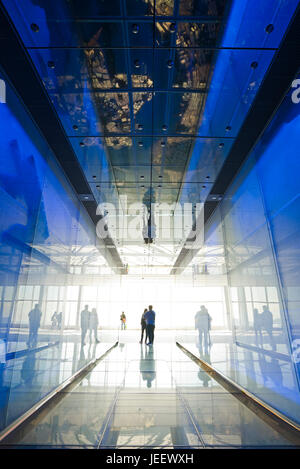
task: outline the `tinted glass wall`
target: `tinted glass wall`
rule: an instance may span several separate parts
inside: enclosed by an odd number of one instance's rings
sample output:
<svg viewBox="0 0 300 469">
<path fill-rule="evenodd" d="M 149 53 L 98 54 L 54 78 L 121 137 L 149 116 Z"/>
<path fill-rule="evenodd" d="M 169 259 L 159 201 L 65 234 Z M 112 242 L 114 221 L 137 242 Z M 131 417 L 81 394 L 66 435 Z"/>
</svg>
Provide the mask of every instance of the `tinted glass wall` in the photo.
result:
<svg viewBox="0 0 300 469">
<path fill-rule="evenodd" d="M 220 207 L 221 219 L 224 234 L 225 254 L 231 298 L 231 312 L 234 326 L 233 331 L 236 348 L 236 379 L 243 385 L 292 418 L 300 420 L 299 401 L 299 328 L 300 256 L 299 245 L 300 213 L 299 196 L 300 190 L 299 173 L 300 165 L 298 155 L 300 120 L 300 105 L 292 100 L 292 89 L 282 103 L 275 116 L 229 189 Z"/>
<path fill-rule="evenodd" d="M 96 269 L 109 269 L 97 247 L 95 229 L 56 162 L 50 149 L 23 107 L 4 74 L 0 70 L 0 77 L 4 92 L 0 107 L 0 120 L 1 124 L 0 143 L 0 309 L 0 430 L 21 414 L 59 384 L 100 351 L 89 350 L 89 354 L 80 349 L 80 330 L 77 338 L 71 341 L 63 333 L 70 323 L 79 327 L 82 304 L 77 294 L 78 286 L 74 285 L 74 278 L 77 265 L 81 269 L 86 260 L 96 257 L 100 262 Z"/>
</svg>

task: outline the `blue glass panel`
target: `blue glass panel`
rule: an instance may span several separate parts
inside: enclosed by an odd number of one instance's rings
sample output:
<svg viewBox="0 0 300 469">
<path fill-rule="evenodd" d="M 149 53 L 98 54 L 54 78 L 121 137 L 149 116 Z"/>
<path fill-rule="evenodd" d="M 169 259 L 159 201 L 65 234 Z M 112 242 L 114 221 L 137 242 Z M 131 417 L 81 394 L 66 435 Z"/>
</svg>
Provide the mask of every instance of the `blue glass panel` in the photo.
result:
<svg viewBox="0 0 300 469">
<path fill-rule="evenodd" d="M 207 98 L 205 104 L 205 108 L 199 130 L 199 135 L 225 136 L 233 137 L 237 135 L 242 123 L 245 118 L 266 73 L 274 55 L 273 51 L 261 51 L 249 50 L 243 51 L 235 50 L 233 51 L 223 50 L 218 53 L 215 61 L 214 70 L 210 84 Z"/>
<path fill-rule="evenodd" d="M 48 343 L 61 339 L 60 330 L 54 328 L 50 321 L 57 307 L 63 314 L 61 328 L 68 324 L 68 317 L 73 316 L 71 323 L 76 328 L 79 286 L 71 287 L 77 289 L 69 303 L 64 301 L 72 263 L 80 263 L 90 257 L 100 254 L 96 246 L 95 228 L 64 175 L 49 147 L 10 85 L 8 79 L 0 72 L 0 79 L 4 79 L 6 87 L 6 101 L 0 104 L 0 118 L 2 129 L 0 137 L 0 233 L 1 237 L 0 260 L 0 341 L 1 353 L 0 376 L 0 430 L 26 411 L 86 363 L 89 358 L 80 353 L 76 344 Z M 40 320 L 33 325 L 31 319 L 36 304 Z M 81 250 L 81 260 L 77 255 Z M 3 353 L 3 347 L 8 354 Z"/>
<path fill-rule="evenodd" d="M 223 139 L 204 139 L 198 138 L 194 140 L 194 144 L 188 165 L 186 175 L 186 182 L 213 182 L 216 178 L 225 160 L 228 155 L 233 144 L 234 140 L 229 138 Z"/>
<path fill-rule="evenodd" d="M 278 0 L 275 2 L 272 0 L 264 0 L 256 3 L 254 9 L 253 2 L 246 0 L 235 0 L 232 5 L 226 24 L 223 26 L 224 30 L 224 35 L 220 45 L 222 47 L 238 47 L 269 48 L 278 47 L 281 41 L 285 31 L 298 5 L 298 0 Z"/>
<path fill-rule="evenodd" d="M 274 215 L 286 205 L 299 196 L 299 183 L 298 178 L 294 176 L 300 173 L 300 161 L 298 157 L 299 151 L 299 142 L 300 120 L 299 105 L 293 103 L 290 94 L 289 94 L 281 105 L 280 112 L 274 118 L 271 124 L 264 135 L 264 139 L 255 147 L 255 155 L 258 160 L 257 170 L 262 184 L 267 210 L 270 216 Z M 276 159 L 276 165 L 273 163 Z"/>
<path fill-rule="evenodd" d="M 166 93 L 156 92 L 154 99 L 154 133 L 160 135 L 187 134 L 196 135 L 198 128 L 199 116 L 204 103 L 204 94 L 200 93 L 193 93 L 189 92 L 183 93 Z M 178 119 L 173 119 L 174 114 Z"/>
</svg>

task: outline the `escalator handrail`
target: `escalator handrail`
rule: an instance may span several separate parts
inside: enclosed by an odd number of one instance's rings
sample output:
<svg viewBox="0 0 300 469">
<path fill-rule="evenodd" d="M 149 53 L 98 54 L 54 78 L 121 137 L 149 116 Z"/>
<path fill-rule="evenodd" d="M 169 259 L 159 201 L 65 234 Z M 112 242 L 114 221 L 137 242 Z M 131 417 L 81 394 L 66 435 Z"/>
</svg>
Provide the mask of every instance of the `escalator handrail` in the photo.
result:
<svg viewBox="0 0 300 469">
<path fill-rule="evenodd" d="M 98 363 L 118 345 L 118 341 L 116 343 L 103 353 L 100 357 L 92 359 L 85 365 L 44 397 L 23 414 L 15 420 L 3 430 L 0 433 L 0 444 L 11 438 L 34 418 L 54 402 L 55 398 L 63 391 L 65 392 L 82 380 Z"/>
<path fill-rule="evenodd" d="M 176 345 L 190 358 L 224 388 L 230 392 L 234 397 L 238 399 L 263 420 L 265 421 L 273 428 L 295 444 L 300 445 L 300 426 L 279 411 L 275 409 L 232 380 L 216 369 L 210 364 L 195 355 L 179 343 L 176 340 Z"/>
</svg>

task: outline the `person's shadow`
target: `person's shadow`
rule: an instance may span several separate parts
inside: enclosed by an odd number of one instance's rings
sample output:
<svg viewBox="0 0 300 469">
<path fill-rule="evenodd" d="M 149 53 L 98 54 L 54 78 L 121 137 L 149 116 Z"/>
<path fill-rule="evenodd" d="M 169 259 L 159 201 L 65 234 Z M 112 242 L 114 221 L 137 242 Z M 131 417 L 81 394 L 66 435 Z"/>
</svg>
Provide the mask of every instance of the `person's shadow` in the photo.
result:
<svg viewBox="0 0 300 469">
<path fill-rule="evenodd" d="M 156 362 L 154 358 L 154 352 L 153 347 L 144 349 L 142 344 L 141 343 L 140 354 L 140 370 L 142 377 L 143 381 L 146 381 L 148 389 L 149 388 L 151 388 L 153 380 L 156 378 Z"/>
<path fill-rule="evenodd" d="M 208 387 L 208 384 L 211 379 L 208 373 L 203 370 L 200 368 L 199 367 L 198 376 L 199 381 L 201 381 L 203 385 L 203 387 Z M 199 344 L 198 346 L 199 354 L 199 358 L 205 362 L 209 364 L 211 364 L 210 351 L 203 353 L 203 349 Z"/>
</svg>

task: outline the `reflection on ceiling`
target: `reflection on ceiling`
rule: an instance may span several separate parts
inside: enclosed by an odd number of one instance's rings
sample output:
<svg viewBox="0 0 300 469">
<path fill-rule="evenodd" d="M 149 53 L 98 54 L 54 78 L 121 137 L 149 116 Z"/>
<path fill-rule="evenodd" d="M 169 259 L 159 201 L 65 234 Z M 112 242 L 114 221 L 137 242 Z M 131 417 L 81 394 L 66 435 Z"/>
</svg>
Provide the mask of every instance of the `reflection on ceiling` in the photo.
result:
<svg viewBox="0 0 300 469">
<path fill-rule="evenodd" d="M 129 273 L 170 273 L 187 234 L 194 224 L 195 206 L 214 196 L 211 189 L 227 157 L 276 52 L 298 2 L 265 0 L 256 4 L 254 10 L 252 1 L 200 0 L 137 0 L 83 1 L 23 0 L 3 0 L 4 4 L 46 89 L 98 204 L 113 204 L 120 219 L 130 218 L 129 205 L 138 202 L 164 204 L 189 204 L 190 217 L 186 220 L 180 236 L 171 235 L 162 237 L 157 229 L 152 243 L 145 244 L 141 227 L 139 239 L 131 239 L 109 220 L 108 225 L 123 263 L 128 265 Z M 213 248 L 204 247 L 193 261 L 205 272 L 208 257 L 216 272 L 223 273 L 222 250 L 217 242 Z M 97 263 L 97 252 L 85 253 L 75 246 L 72 266 Z M 67 264 L 53 244 L 47 254 L 59 263 Z M 157 214 L 156 224 L 162 226 L 162 214 Z M 175 219 L 174 210 L 169 216 Z"/>
</svg>

